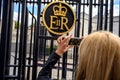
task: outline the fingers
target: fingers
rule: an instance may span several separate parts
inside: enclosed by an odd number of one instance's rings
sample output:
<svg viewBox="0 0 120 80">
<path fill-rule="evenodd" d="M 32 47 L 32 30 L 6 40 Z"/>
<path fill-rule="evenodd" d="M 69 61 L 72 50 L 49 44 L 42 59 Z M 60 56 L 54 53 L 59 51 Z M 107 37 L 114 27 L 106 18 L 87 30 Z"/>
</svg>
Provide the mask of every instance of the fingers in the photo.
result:
<svg viewBox="0 0 120 80">
<path fill-rule="evenodd" d="M 73 35 L 65 36 L 64 35 L 60 36 L 57 40 L 58 45 L 59 44 L 64 43 L 62 44 L 67 44 L 71 38 L 72 36 Z"/>
<path fill-rule="evenodd" d="M 63 37 L 63 35 L 59 37 L 58 37 L 57 42 L 59 45 L 62 41 Z"/>
<path fill-rule="evenodd" d="M 71 38 L 72 38 L 72 35 L 68 35 L 70 36 L 66 36 L 63 41 L 63 43 L 68 43 Z"/>
</svg>

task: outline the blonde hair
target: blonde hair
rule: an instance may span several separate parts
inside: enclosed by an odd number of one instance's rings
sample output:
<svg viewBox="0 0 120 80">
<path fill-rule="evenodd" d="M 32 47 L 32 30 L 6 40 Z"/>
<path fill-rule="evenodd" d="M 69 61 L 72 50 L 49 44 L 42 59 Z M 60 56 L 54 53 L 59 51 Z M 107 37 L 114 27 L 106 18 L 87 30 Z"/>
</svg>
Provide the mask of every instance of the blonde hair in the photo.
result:
<svg viewBox="0 0 120 80">
<path fill-rule="evenodd" d="M 120 41 L 119 37 L 118 37 L 115 35 L 109 32 L 103 31 L 98 31 L 100 32 L 95 32 L 89 35 L 82 41 L 78 51 L 79 53 L 77 69 L 76 76 L 76 80 L 120 80 Z"/>
</svg>

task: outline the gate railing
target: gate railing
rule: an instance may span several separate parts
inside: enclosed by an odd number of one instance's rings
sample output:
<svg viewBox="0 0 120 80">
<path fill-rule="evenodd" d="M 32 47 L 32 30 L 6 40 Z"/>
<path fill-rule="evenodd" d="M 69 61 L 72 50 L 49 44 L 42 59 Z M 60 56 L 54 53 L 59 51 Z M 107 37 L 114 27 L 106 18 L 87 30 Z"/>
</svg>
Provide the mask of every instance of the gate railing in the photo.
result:
<svg viewBox="0 0 120 80">
<path fill-rule="evenodd" d="M 35 80 L 37 76 L 38 73 L 43 66 L 45 64 L 48 57 L 57 46 L 56 43 L 57 36 L 51 36 L 44 26 L 42 22 L 42 11 L 48 3 L 49 3 L 55 0 L 1 0 L 0 3 L 0 70 L 0 79 L 3 80 L 7 80 L 11 79 L 16 80 Z M 116 4 L 114 0 L 76 0 L 79 2 L 75 2 L 75 0 L 66 0 L 62 0 L 67 3 L 73 7 L 77 17 L 75 27 L 69 34 L 74 34 L 75 37 L 78 37 L 85 36 L 96 30 L 107 30 L 112 32 L 120 36 L 120 1 L 118 0 Z M 58 62 L 55 66 L 51 72 L 51 78 L 59 80 L 60 79 L 64 79 L 66 80 L 73 79 L 74 75 L 75 67 L 77 63 L 78 49 L 77 47 L 74 47 L 74 49 L 69 50 Z M 119 8 L 118 11 L 118 16 L 114 16 L 115 7 L 114 9 L 115 4 Z M 96 15 L 93 14 L 96 13 Z"/>
</svg>

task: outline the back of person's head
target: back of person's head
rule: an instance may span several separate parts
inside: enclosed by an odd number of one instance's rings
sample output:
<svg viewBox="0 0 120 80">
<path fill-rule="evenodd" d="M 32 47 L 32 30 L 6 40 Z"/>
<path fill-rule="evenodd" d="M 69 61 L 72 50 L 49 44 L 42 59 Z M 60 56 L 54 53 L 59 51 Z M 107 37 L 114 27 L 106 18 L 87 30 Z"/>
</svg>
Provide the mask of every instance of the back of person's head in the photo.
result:
<svg viewBox="0 0 120 80">
<path fill-rule="evenodd" d="M 80 47 L 79 48 L 78 55 L 79 55 L 78 59 L 78 63 L 76 73 L 76 80 L 120 80 L 120 41 L 119 37 L 118 37 L 115 35 L 109 32 L 103 31 L 98 31 L 100 32 L 96 32 L 92 33 L 85 38 L 81 43 Z"/>
</svg>

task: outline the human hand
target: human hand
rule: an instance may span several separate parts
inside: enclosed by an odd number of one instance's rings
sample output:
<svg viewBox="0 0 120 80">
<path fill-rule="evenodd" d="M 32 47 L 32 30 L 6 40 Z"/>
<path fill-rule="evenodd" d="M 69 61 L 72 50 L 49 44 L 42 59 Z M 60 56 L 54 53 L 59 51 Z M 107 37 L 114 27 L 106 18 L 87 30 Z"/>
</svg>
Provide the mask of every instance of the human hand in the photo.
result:
<svg viewBox="0 0 120 80">
<path fill-rule="evenodd" d="M 58 55 L 62 56 L 62 54 L 64 54 L 68 49 L 72 47 L 71 45 L 68 45 L 69 41 L 72 37 L 72 35 L 67 36 L 66 37 L 64 36 L 60 36 L 57 40 L 58 46 L 56 52 Z"/>
</svg>

